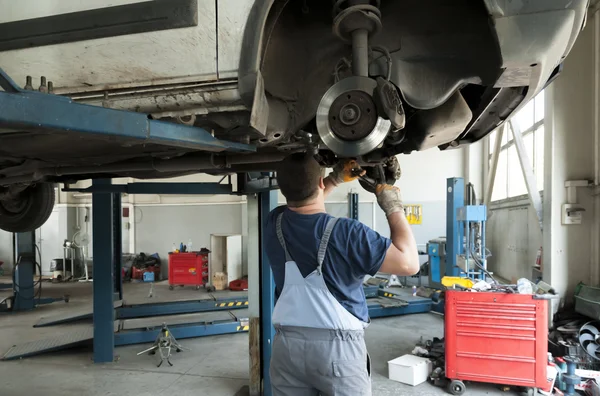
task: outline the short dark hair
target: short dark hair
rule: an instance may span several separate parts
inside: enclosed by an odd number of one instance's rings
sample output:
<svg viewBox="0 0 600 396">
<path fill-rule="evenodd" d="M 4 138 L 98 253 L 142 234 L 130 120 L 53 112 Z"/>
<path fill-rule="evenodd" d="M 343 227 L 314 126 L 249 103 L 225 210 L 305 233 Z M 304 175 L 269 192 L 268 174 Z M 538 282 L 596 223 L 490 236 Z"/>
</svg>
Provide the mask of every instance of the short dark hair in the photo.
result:
<svg viewBox="0 0 600 396">
<path fill-rule="evenodd" d="M 312 155 L 303 153 L 295 153 L 286 157 L 279 165 L 277 171 L 277 181 L 282 193 L 288 202 L 297 204 L 302 203 L 313 197 L 317 194 L 321 175 L 321 167 Z"/>
</svg>

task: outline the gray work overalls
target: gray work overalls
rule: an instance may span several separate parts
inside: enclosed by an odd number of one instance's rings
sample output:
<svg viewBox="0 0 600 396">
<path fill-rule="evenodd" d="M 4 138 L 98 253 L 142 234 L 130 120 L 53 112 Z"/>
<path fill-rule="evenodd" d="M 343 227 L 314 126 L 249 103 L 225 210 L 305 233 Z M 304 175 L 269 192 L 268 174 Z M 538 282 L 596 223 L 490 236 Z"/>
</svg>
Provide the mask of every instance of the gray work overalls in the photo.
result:
<svg viewBox="0 0 600 396">
<path fill-rule="evenodd" d="M 322 275 L 322 266 L 331 233 L 336 223 L 336 218 L 330 219 L 322 236 L 317 256 L 318 266 L 316 270 L 304 278 L 287 250 L 281 227 L 282 213 L 276 220 L 277 236 L 286 256 L 284 285 L 273 312 L 273 323 L 276 330 L 271 361 L 270 372 L 273 396 L 344 396 L 371 395 L 370 364 L 364 340 L 364 329 L 369 325 L 357 318 L 345 309 L 329 291 Z"/>
</svg>

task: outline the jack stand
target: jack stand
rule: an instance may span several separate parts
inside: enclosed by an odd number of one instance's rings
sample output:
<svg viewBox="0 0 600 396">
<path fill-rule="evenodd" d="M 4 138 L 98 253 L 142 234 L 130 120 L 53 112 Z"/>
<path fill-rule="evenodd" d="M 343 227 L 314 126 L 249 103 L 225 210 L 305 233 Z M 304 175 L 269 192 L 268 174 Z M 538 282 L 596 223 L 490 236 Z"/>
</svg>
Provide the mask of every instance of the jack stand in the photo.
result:
<svg viewBox="0 0 600 396">
<path fill-rule="evenodd" d="M 177 353 L 183 350 L 190 350 L 189 348 L 185 348 L 181 346 L 172 334 L 164 322 L 160 331 L 152 347 L 142 351 L 137 354 L 138 356 L 147 353 L 150 355 L 154 355 L 158 349 L 161 357 L 161 360 L 156 367 L 160 367 L 165 360 L 166 360 L 169 365 L 172 366 L 174 365 L 170 362 L 171 351 L 174 347 Z"/>
<path fill-rule="evenodd" d="M 403 287 L 397 275 L 390 275 L 390 277 L 387 284 L 387 287 L 395 287 L 393 286 L 399 287 Z"/>
</svg>

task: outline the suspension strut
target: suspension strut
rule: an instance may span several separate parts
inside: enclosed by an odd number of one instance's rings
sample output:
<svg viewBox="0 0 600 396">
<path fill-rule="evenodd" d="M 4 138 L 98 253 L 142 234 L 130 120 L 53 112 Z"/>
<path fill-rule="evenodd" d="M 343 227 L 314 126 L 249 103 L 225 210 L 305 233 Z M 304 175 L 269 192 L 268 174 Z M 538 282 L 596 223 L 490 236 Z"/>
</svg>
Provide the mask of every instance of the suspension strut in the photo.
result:
<svg viewBox="0 0 600 396">
<path fill-rule="evenodd" d="M 334 18 L 333 29 L 335 34 L 341 39 L 352 44 L 352 71 L 355 76 L 368 77 L 369 71 L 369 40 L 382 29 L 380 5 L 380 0 L 334 0 L 333 12 Z"/>
</svg>

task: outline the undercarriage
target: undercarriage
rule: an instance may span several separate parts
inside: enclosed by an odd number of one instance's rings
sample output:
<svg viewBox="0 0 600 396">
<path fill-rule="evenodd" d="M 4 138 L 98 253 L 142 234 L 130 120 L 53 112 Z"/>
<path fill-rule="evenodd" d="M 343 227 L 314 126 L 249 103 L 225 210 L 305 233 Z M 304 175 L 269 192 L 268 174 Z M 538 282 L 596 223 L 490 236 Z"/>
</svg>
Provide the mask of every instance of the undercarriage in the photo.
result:
<svg viewBox="0 0 600 396">
<path fill-rule="evenodd" d="M 42 105 L 26 114 L 19 114 L 18 122 L 0 122 L 0 214 L 18 219 L 24 210 L 23 201 L 32 202 L 25 207 L 40 206 L 29 198 L 49 195 L 47 189 L 35 189 L 47 183 L 70 183 L 86 179 L 124 177 L 152 179 L 199 173 L 218 175 L 249 172 L 272 172 L 285 156 L 297 151 L 312 153 L 323 167 L 331 167 L 341 158 L 354 158 L 367 171 L 363 188 L 375 183 L 394 183 L 401 174 L 397 155 L 434 148 L 449 150 L 477 142 L 495 129 L 558 74 L 562 63 L 585 21 L 586 3 L 531 1 L 525 6 L 493 0 L 440 2 L 436 0 L 254 0 L 245 21 L 239 49 L 233 49 L 239 60 L 238 70 L 213 78 L 195 74 L 164 77 L 147 72 L 147 80 L 88 84 L 78 69 L 93 67 L 95 57 L 75 69 L 66 64 L 60 68 L 78 73 L 76 86 L 68 86 L 68 72 L 60 73 L 61 84 L 52 84 L 52 74 L 41 78 L 39 88 L 31 77 L 24 78 L 24 91 L 3 75 L 0 82 L 5 91 L 34 94 L 86 107 L 77 122 L 56 126 L 71 117 L 68 105 L 61 113 Z M 121 110 L 131 124 L 111 123 L 108 133 L 97 126 L 105 120 L 91 109 Z M 153 125 L 170 132 L 153 136 Z M 15 109 L 28 103 L 25 96 Z M 169 127 L 184 135 L 175 137 Z"/>
</svg>

